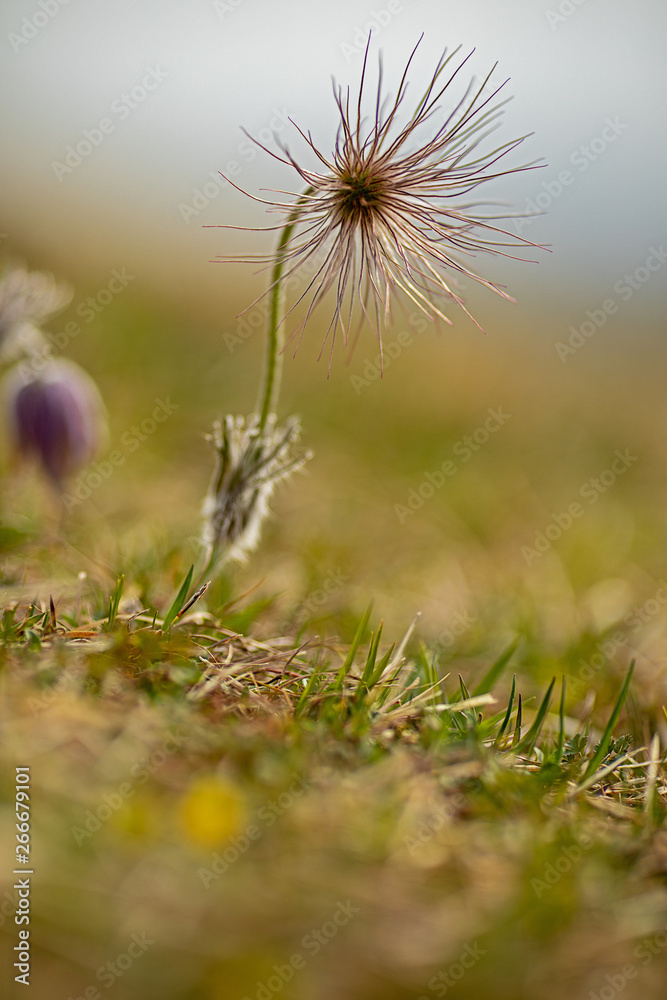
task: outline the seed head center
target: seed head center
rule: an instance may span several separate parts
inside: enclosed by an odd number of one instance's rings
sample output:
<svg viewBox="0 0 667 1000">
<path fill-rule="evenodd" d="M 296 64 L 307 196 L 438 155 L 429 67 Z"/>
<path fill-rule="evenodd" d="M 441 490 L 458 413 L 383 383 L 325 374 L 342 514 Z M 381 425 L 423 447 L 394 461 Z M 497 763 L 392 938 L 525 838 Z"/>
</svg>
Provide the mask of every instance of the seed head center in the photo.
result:
<svg viewBox="0 0 667 1000">
<path fill-rule="evenodd" d="M 338 207 L 341 214 L 347 219 L 354 222 L 359 221 L 362 217 L 372 215 L 377 209 L 382 199 L 383 185 L 381 177 L 375 175 L 367 168 L 362 168 L 355 172 L 351 171 L 343 173 L 340 177 L 338 201 Z"/>
</svg>

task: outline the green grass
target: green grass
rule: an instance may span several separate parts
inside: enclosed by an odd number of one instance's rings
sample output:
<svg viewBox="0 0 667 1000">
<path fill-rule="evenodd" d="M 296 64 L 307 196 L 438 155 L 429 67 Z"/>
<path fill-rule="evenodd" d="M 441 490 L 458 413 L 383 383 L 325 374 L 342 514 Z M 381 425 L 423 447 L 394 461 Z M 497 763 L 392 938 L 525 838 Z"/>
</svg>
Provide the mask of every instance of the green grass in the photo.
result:
<svg viewBox="0 0 667 1000">
<path fill-rule="evenodd" d="M 251 620 L 237 632 L 238 611 L 186 609 L 191 572 L 171 604 L 124 610 L 122 577 L 108 595 L 100 591 L 58 615 L 35 605 L 7 608 L 2 617 L 3 797 L 11 805 L 14 766 L 31 766 L 32 844 L 34 862 L 33 963 L 37 995 L 47 995 L 47 978 L 65 995 L 108 980 L 106 963 L 125 953 L 133 933 L 152 942 L 114 986 L 117 995 L 186 998 L 264 996 L 260 987 L 301 955 L 279 992 L 285 996 L 432 997 L 459 973 L 461 954 L 470 966 L 455 987 L 461 997 L 586 994 L 632 963 L 644 976 L 641 942 L 663 941 L 661 830 L 667 810 L 659 744 L 648 750 L 624 709 L 633 667 L 600 720 L 578 719 L 551 705 L 555 678 L 544 693 L 524 678 L 506 694 L 506 674 L 519 668 L 524 641 L 519 637 L 491 663 L 474 687 L 438 670 L 437 656 L 411 633 L 387 646 L 370 610 L 361 619 L 350 647 L 333 640 L 255 640 Z M 15 928 L 8 919 L 2 929 L 7 955 Z M 10 841 L 12 815 L 6 809 L 5 836 Z"/>
<path fill-rule="evenodd" d="M 663 998 L 667 956 L 667 885 L 664 678 L 666 635 L 662 598 L 667 530 L 662 368 L 602 356 L 602 343 L 561 370 L 546 347 L 522 337 L 416 343 L 360 395 L 344 367 L 329 381 L 304 352 L 286 372 L 285 414 L 299 411 L 314 459 L 277 497 L 257 556 L 198 590 L 193 577 L 201 500 L 213 462 L 203 434 L 222 409 L 242 413 L 254 396 L 254 345 L 208 372 L 220 341 L 202 333 L 196 363 L 161 317 L 113 315 L 111 306 L 77 356 L 104 384 L 113 444 L 166 393 L 180 406 L 171 418 L 63 523 L 30 475 L 5 477 L 0 622 L 1 838 L 5 884 L 0 892 L 0 949 L 9 969 L 18 930 L 12 916 L 15 766 L 31 767 L 32 967 L 31 997 L 158 997 L 162 1000 L 330 1000 L 416 1000 L 442 997 L 537 1000 Z M 483 421 L 489 406 L 504 406 L 513 416 L 424 506 L 401 522 L 394 509 Z M 639 460 L 530 564 L 520 551 L 606 467 L 617 449 L 635 448 Z M 128 384 L 135 344 L 144 367 Z"/>
</svg>

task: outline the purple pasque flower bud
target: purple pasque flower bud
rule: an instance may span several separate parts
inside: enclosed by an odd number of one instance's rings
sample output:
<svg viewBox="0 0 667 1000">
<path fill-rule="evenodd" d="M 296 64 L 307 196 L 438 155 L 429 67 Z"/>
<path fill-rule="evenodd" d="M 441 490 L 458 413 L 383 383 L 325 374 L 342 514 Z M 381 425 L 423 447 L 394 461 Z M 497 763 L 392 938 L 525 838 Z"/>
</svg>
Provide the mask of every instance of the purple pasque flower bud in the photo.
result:
<svg viewBox="0 0 667 1000">
<path fill-rule="evenodd" d="M 76 364 L 68 360 L 58 359 L 49 362 L 40 373 L 26 377 L 25 366 L 14 368 L 7 377 L 7 404 L 10 434 L 14 448 L 21 458 L 35 458 L 55 485 L 61 490 L 65 478 L 76 472 L 91 460 L 100 445 L 105 426 L 104 409 L 98 390 L 91 378 Z"/>
</svg>

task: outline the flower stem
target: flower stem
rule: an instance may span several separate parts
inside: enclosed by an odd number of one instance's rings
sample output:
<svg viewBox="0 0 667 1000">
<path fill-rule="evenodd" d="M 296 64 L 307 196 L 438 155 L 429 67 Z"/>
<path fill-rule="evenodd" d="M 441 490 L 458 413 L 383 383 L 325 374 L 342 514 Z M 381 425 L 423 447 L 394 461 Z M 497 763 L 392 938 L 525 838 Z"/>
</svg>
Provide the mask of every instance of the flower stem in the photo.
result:
<svg viewBox="0 0 667 1000">
<path fill-rule="evenodd" d="M 284 337 L 282 326 L 284 315 L 284 300 L 283 271 L 285 260 L 285 249 L 288 245 L 298 220 L 303 202 L 314 190 L 310 187 L 304 192 L 290 214 L 286 224 L 280 235 L 271 276 L 272 281 L 267 333 L 267 345 L 263 381 L 258 400 L 257 409 L 259 416 L 259 428 L 260 432 L 265 428 L 270 414 L 275 412 L 280 388 L 282 369 L 282 353 L 284 345 Z"/>
</svg>

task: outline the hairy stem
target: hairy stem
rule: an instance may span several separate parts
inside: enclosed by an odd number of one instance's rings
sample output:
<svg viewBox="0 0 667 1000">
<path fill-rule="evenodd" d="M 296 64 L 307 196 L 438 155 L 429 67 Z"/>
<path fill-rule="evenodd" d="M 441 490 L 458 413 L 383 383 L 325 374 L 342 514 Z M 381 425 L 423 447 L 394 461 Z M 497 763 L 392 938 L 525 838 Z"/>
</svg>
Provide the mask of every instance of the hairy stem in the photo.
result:
<svg viewBox="0 0 667 1000">
<path fill-rule="evenodd" d="M 284 312 L 284 299 L 283 272 L 285 260 L 284 251 L 288 245 L 298 220 L 303 201 L 312 193 L 313 189 L 309 187 L 303 194 L 289 216 L 286 224 L 281 233 L 276 251 L 276 257 L 271 276 L 271 293 L 267 332 L 267 345 L 263 380 L 258 400 L 259 426 L 260 431 L 265 428 L 269 415 L 275 412 L 280 388 L 282 370 L 284 339 L 283 326 Z"/>
</svg>

